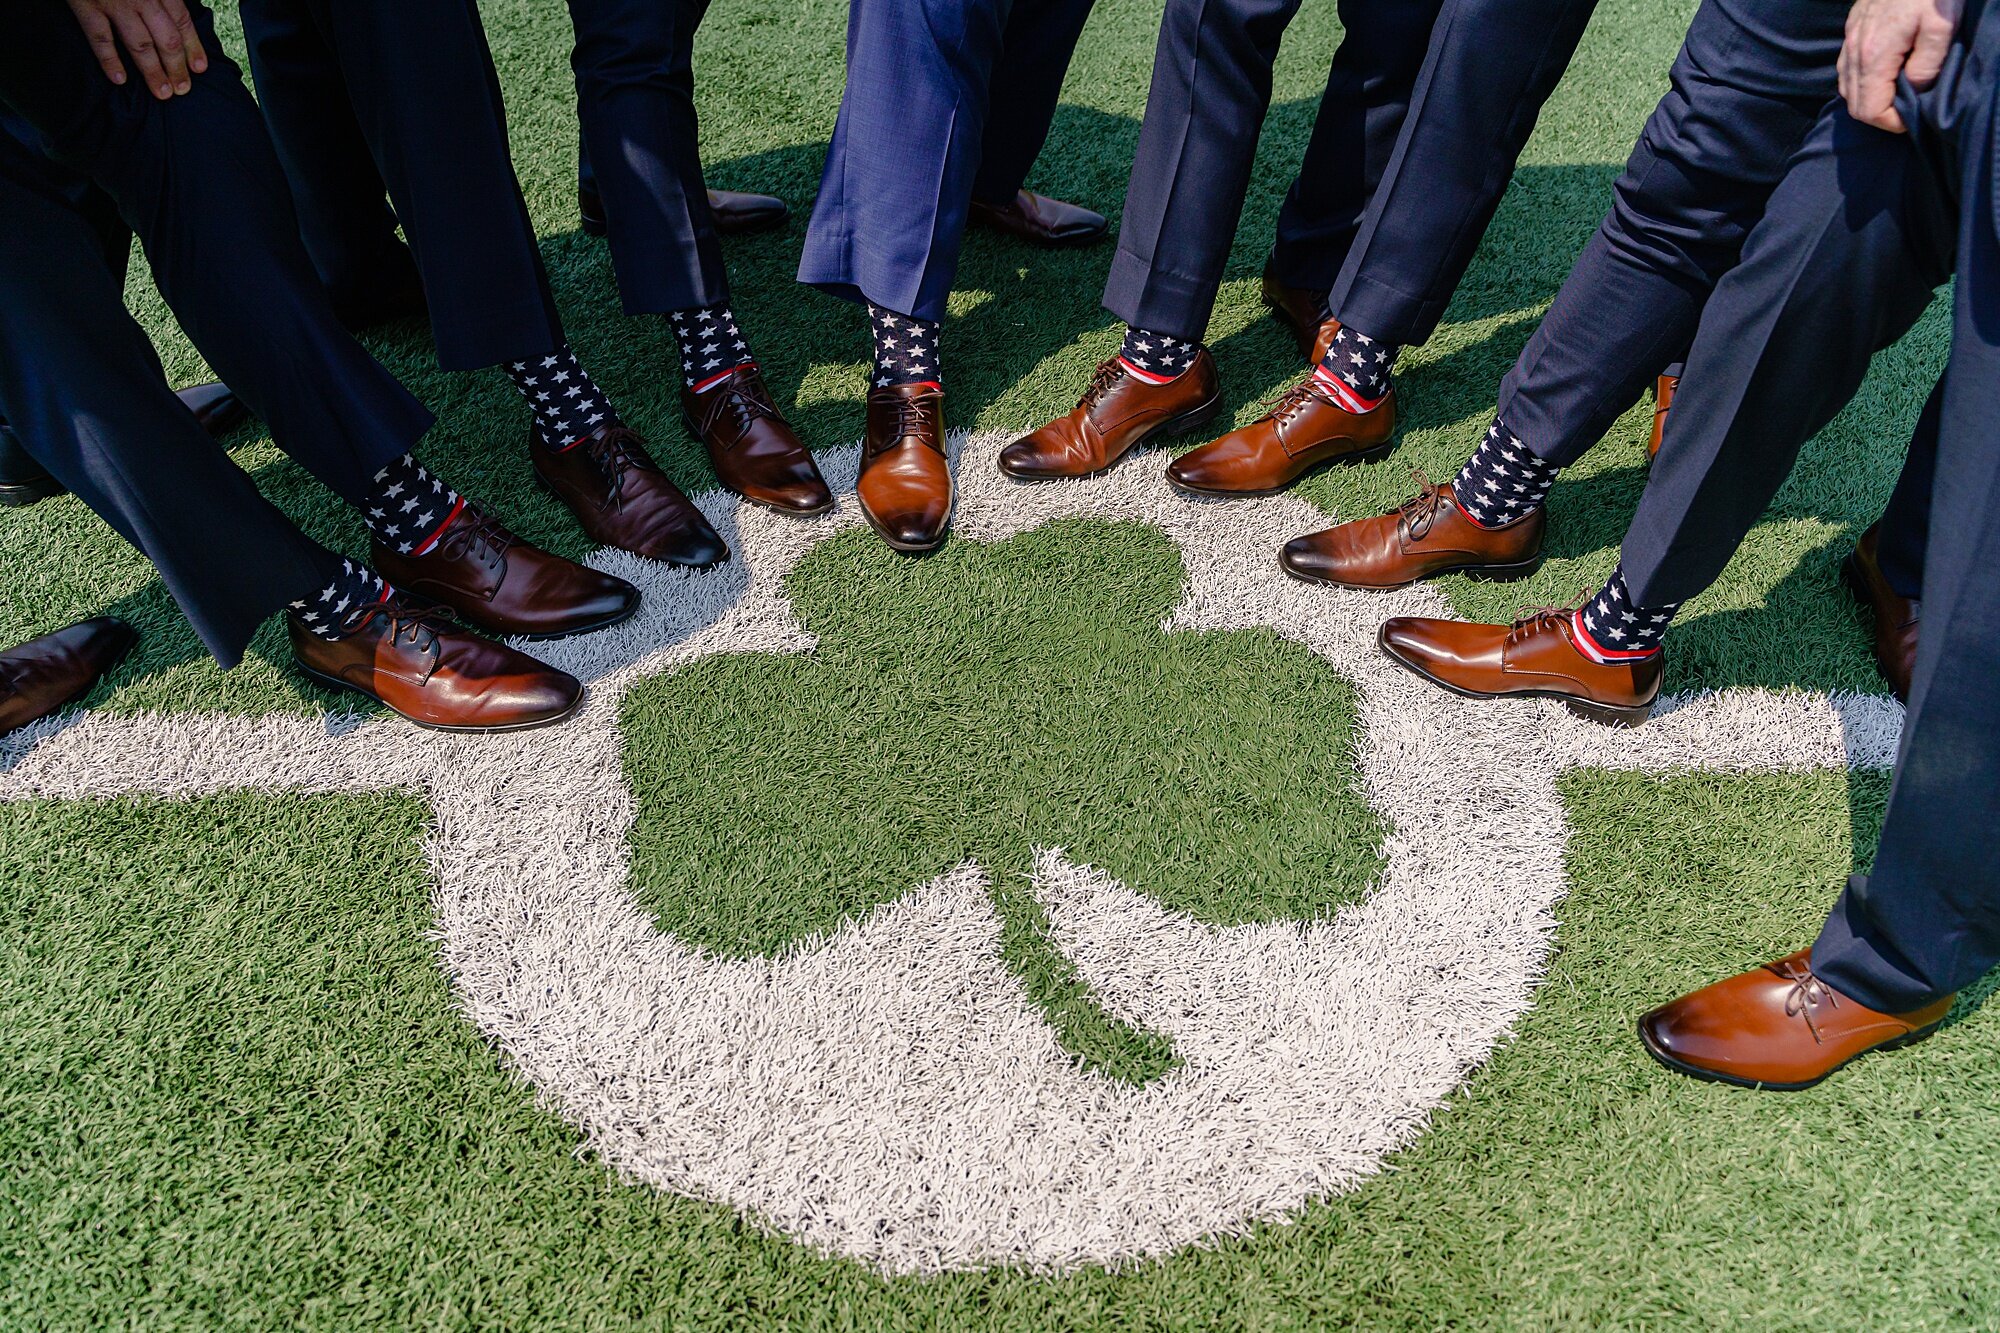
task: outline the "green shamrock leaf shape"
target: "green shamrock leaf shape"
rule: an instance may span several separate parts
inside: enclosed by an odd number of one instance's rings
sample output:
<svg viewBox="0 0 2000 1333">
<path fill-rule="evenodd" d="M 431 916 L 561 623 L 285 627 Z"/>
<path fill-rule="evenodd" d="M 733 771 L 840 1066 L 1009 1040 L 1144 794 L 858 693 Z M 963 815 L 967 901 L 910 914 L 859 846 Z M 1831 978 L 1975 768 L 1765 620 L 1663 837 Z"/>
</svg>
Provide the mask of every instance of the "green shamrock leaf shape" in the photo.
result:
<svg viewBox="0 0 2000 1333">
<path fill-rule="evenodd" d="M 961 540 L 920 561 L 894 555 L 858 530 L 824 542 L 787 576 L 787 593 L 818 646 L 805 654 L 721 654 L 635 686 L 624 703 L 625 768 L 637 800 L 632 885 L 663 927 L 720 955 L 769 954 L 900 896 L 969 858 L 986 868 L 1003 924 L 1003 952 L 1068 1049 L 1112 1077 L 1142 1082 L 1172 1067 L 1171 1043 L 1106 1016 L 1047 937 L 1026 881 L 1035 848 L 1060 847 L 1185 913 L 1215 924 L 1319 917 L 1362 895 L 1381 872 L 1382 823 L 1364 799 L 1352 757 L 1353 687 L 1308 650 L 1269 631 L 1163 632 L 1185 579 L 1178 551 L 1157 528 L 1068 518 L 988 546 Z"/>
</svg>

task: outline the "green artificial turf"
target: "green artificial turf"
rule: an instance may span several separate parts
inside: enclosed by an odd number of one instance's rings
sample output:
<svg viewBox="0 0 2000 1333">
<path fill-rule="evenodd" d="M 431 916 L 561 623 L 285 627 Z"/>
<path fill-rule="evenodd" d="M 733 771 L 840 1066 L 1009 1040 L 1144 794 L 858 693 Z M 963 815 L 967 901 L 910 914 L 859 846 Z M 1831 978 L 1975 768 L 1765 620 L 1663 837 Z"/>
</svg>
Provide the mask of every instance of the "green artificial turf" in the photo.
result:
<svg viewBox="0 0 2000 1333">
<path fill-rule="evenodd" d="M 1882 774 L 1736 778 L 1573 773 L 1562 784 L 1576 833 L 1551 974 L 1515 1034 L 1382 1176 L 1283 1225 L 1119 1273 L 889 1280 L 765 1235 L 729 1210 L 618 1183 L 507 1073 L 453 1004 L 431 937 L 421 804 L 403 797 L 271 797 L 0 805 L 0 1328 L 1104 1328 L 1975 1328 L 2000 1326 L 2000 1071 L 1993 1015 L 1972 1003 L 1923 1047 L 1860 1063 L 1812 1093 L 1763 1097 L 1668 1076 L 1645 1059 L 1630 1024 L 1651 1003 L 1809 941 L 1843 875 L 1869 858 L 1887 784 Z M 1069 521 L 990 547 L 963 542 L 913 564 L 852 533 L 814 551 L 787 584 L 821 647 L 809 656 L 717 658 L 634 690 L 625 708 L 626 766 L 639 798 L 634 884 L 662 923 L 724 953 L 764 953 L 888 898 L 971 852 L 994 869 L 1009 958 L 1070 1049 L 1112 1075 L 1139 1081 L 1169 1066 L 1169 1045 L 1107 1019 L 1047 942 L 1018 877 L 1031 841 L 1059 841 L 1208 921 L 1316 916 L 1367 885 L 1383 830 L 1352 792 L 1350 690 L 1300 650 L 1262 632 L 1160 636 L 1180 575 L 1169 545 L 1142 527 Z M 1485 425 L 1496 386 L 1594 225 L 1692 11 L 1690 0 L 1605 0 L 1437 337 L 1403 356 L 1404 444 L 1387 462 L 1312 477 L 1298 493 L 1346 516 L 1401 499 L 1413 464 L 1446 477 Z M 739 314 L 782 407 L 817 446 L 859 437 L 867 334 L 856 311 L 790 282 L 841 84 L 839 0 L 720 0 L 696 49 L 710 183 L 784 195 L 792 224 L 725 244 Z M 1936 312 L 1879 363 L 1863 396 L 1816 440 L 1768 519 L 1675 630 L 1668 685 L 1882 689 L 1834 568 L 1882 504 L 1946 338 Z M 706 459 L 679 433 L 670 340 L 620 313 L 605 248 L 575 229 L 572 95 L 560 5 L 498 0 L 483 6 L 507 95 L 517 164 L 572 342 L 684 486 L 713 485 Z M 108 709 L 307 711 L 335 701 L 290 674 L 272 628 L 237 673 L 216 672 L 146 566 L 71 498 L 0 516 L 0 642 L 109 609 L 140 623 L 146 642 L 91 700 Z M 969 239 L 944 341 L 953 420 L 993 430 L 1026 427 L 1065 409 L 1119 330 L 1097 304 L 1109 251 L 1046 252 L 982 234 Z M 1332 5 L 1318 0 L 1293 23 L 1212 338 L 1235 421 L 1299 373 L 1289 341 L 1256 304 L 1256 277 L 1339 30 Z M 537 543 L 580 555 L 582 535 L 526 478 L 522 410 L 499 373 L 441 374 L 420 327 L 372 335 L 368 345 L 440 415 L 421 457 Z M 1099 0 L 1031 186 L 1117 214 L 1144 101 L 1159 0 Z M 1643 481 L 1644 403 L 1555 492 L 1552 560 L 1526 585 L 1444 584 L 1462 614 L 1497 618 L 1604 577 Z M 363 531 L 253 426 L 234 439 L 237 459 L 317 538 L 358 552 Z M 205 377 L 137 264 L 130 293 L 177 384 Z M 963 731 L 896 704 L 910 694 L 943 705 Z M 693 893 L 695 866 L 727 896 Z"/>
</svg>

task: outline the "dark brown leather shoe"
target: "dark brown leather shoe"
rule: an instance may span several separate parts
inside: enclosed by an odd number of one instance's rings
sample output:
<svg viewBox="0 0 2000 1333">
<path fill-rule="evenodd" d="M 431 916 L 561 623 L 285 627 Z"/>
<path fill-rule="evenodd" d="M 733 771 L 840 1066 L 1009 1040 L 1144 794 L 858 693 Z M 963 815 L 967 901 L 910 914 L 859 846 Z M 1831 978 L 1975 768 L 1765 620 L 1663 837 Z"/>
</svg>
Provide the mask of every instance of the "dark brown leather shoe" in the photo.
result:
<svg viewBox="0 0 2000 1333">
<path fill-rule="evenodd" d="M 1004 204 L 990 204 L 975 200 L 971 204 L 969 219 L 973 224 L 995 230 L 1044 247 L 1066 247 L 1088 245 L 1108 235 L 1108 221 L 1103 215 L 1082 207 L 1020 189 L 1011 201 Z"/>
<path fill-rule="evenodd" d="M 1853 551 L 1842 564 L 1843 580 L 1857 601 L 1873 615 L 1873 650 L 1879 669 L 1897 697 L 1907 704 L 1919 639 L 1921 602 L 1901 596 L 1889 586 L 1878 564 L 1879 522 L 1866 530 Z"/>
<path fill-rule="evenodd" d="M 137 634 L 126 622 L 107 616 L 83 621 L 0 653 L 0 733 L 5 733 L 54 713 L 85 696 L 105 673 L 120 662 L 137 641 Z"/>
<path fill-rule="evenodd" d="M 1648 461 L 1656 458 L 1662 443 L 1667 416 L 1681 377 L 1664 375 L 1657 378 L 1655 388 L 1653 421 L 1647 449 Z"/>
<path fill-rule="evenodd" d="M 217 438 L 227 434 L 250 418 L 250 410 L 224 383 L 212 382 L 187 387 L 177 392 L 177 397 L 189 410 L 206 433 Z"/>
<path fill-rule="evenodd" d="M 630 583 L 555 556 L 520 540 L 468 499 L 423 554 L 401 554 L 378 539 L 371 543 L 371 565 L 411 603 L 446 607 L 468 624 L 492 634 L 537 639 L 559 638 L 608 627 L 629 618 L 638 608 L 641 594 Z"/>
<path fill-rule="evenodd" d="M 938 547 L 946 536 L 953 505 L 953 488 L 944 449 L 943 393 L 931 383 L 889 385 L 873 389 L 868 396 L 864 451 L 856 491 L 862 514 L 891 548 L 906 553 L 923 553 Z"/>
<path fill-rule="evenodd" d="M 1453 571 L 1479 579 L 1510 581 L 1528 577 L 1540 567 L 1547 511 L 1538 507 L 1502 527 L 1488 529 L 1471 521 L 1457 503 L 1451 485 L 1433 486 L 1419 470 L 1420 493 L 1382 516 L 1356 520 L 1292 539 L 1280 552 L 1279 562 L 1287 573 L 1301 580 L 1359 589 L 1393 589 Z"/>
<path fill-rule="evenodd" d="M 1275 400 L 1266 416 L 1183 455 L 1167 467 L 1167 479 L 1178 488 L 1199 494 L 1256 496 L 1277 493 L 1317 465 L 1334 462 L 1357 463 L 1382 456 L 1392 449 L 1396 404 L 1393 388 L 1375 409 L 1365 414 L 1352 414 L 1339 406 L 1311 375 Z"/>
<path fill-rule="evenodd" d="M 560 453 L 547 449 L 534 429 L 529 430 L 529 452 L 538 481 L 565 502 L 592 540 L 652 559 L 693 568 L 708 568 L 729 558 L 729 548 L 689 499 L 667 479 L 647 452 L 639 434 L 622 426 L 605 426 Z"/>
<path fill-rule="evenodd" d="M 1388 657 L 1440 687 L 1468 698 L 1528 697 L 1557 699 L 1571 712 L 1592 721 L 1628 728 L 1644 722 L 1659 692 L 1665 652 L 1656 652 L 1635 661 L 1605 665 L 1586 657 L 1574 642 L 1571 618 L 1575 609 L 1543 608 L 1506 627 L 1418 617 L 1394 617 L 1383 624 L 1377 643 Z"/>
<path fill-rule="evenodd" d="M 1022 481 L 1087 477 L 1105 469 L 1130 450 L 1149 441 L 1199 427 L 1213 418 L 1220 405 L 1219 379 L 1209 352 L 1203 347 L 1187 370 L 1169 382 L 1156 384 L 1134 375 L 1118 355 L 1100 364 L 1076 409 L 1003 448 L 997 463 L 1001 471 Z"/>
<path fill-rule="evenodd" d="M 1910 1014 L 1879 1013 L 1834 990 L 1812 972 L 1809 949 L 1696 991 L 1644 1015 L 1637 1025 L 1647 1052 L 1666 1067 L 1703 1079 L 1779 1091 L 1808 1089 L 1863 1053 L 1908 1045 L 1929 1035 L 1941 1025 L 1955 998 L 1950 994 Z"/>
<path fill-rule="evenodd" d="M 302 672 L 323 684 L 371 696 L 418 726 L 447 731 L 492 732 L 523 730 L 552 724 L 571 716 L 583 701 L 583 687 L 576 679 L 510 647 L 481 638 L 445 616 L 394 594 L 386 601 L 357 613 L 343 638 L 327 641 L 287 617 L 291 648 Z"/>
<path fill-rule="evenodd" d="M 1339 321 L 1325 311 L 1325 293 L 1285 285 L 1274 276 L 1267 265 L 1262 278 L 1261 301 L 1291 333 L 1302 357 L 1313 366 L 1323 360 L 1341 326 Z"/>
<path fill-rule="evenodd" d="M 775 407 L 755 365 L 743 365 L 727 373 L 698 393 L 684 385 L 680 399 L 687 429 L 704 444 L 722 485 L 744 498 L 769 508 L 792 514 L 816 514 L 831 507 L 834 499 L 811 455 Z"/>
<path fill-rule="evenodd" d="M 773 196 L 710 189 L 706 192 L 713 225 L 718 233 L 726 235 L 761 231 L 783 225 L 789 216 L 789 208 L 783 200 Z M 577 196 L 580 229 L 590 236 L 604 237 L 608 229 L 600 194 L 596 190 L 579 187 Z"/>
</svg>

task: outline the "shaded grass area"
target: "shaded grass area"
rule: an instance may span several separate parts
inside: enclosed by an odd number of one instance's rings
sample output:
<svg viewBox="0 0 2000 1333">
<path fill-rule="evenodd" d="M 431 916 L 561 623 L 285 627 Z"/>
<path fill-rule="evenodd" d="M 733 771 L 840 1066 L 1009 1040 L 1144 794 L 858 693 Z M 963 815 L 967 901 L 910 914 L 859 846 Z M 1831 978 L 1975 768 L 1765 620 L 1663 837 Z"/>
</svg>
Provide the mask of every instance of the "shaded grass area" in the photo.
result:
<svg viewBox="0 0 2000 1333">
<path fill-rule="evenodd" d="M 1635 1014 L 1726 967 L 1750 964 L 1808 939 L 1839 876 L 1869 853 L 1885 785 L 1881 776 L 1655 777 L 1582 773 L 1566 780 L 1575 882 L 1549 977 L 1518 1033 L 1383 1176 L 1284 1225 L 1129 1271 L 1045 1280 L 1003 1273 L 893 1282 L 765 1236 L 728 1211 L 622 1185 L 574 1153 L 575 1135 L 535 1107 L 454 1010 L 430 943 L 419 807 L 407 798 L 229 796 L 190 802 L 29 803 L 0 809 L 0 1006 L 0 1327 L 577 1328 L 767 1326 L 832 1329 L 1640 1327 L 1969 1328 L 2000 1320 L 1991 1254 L 2000 1240 L 1993 1012 L 1973 1008 L 1920 1048 L 1862 1061 L 1814 1092 L 1760 1096 L 1666 1075 L 1630 1035 Z"/>
<path fill-rule="evenodd" d="M 1156 1043 L 1099 1018 L 1041 935 L 1025 883 L 1034 849 L 1054 846 L 1152 892 L 1171 907 L 1217 923 L 1316 917 L 1362 895 L 1380 872 L 1381 824 L 1362 796 L 1353 760 L 1354 690 L 1309 651 L 1266 630 L 1164 634 L 1159 627 L 1181 597 L 1183 566 L 1169 539 L 1149 526 L 1064 519 L 988 547 L 962 542 L 920 562 L 898 557 L 860 530 L 819 546 L 786 580 L 802 624 L 819 638 L 810 654 L 716 656 L 637 686 L 625 699 L 626 770 L 639 802 L 632 880 L 664 927 L 719 953 L 765 953 L 899 896 L 969 858 L 986 868 L 1009 926 L 1010 954 L 1072 1048 L 1129 1077 L 1160 1069 Z"/>
</svg>

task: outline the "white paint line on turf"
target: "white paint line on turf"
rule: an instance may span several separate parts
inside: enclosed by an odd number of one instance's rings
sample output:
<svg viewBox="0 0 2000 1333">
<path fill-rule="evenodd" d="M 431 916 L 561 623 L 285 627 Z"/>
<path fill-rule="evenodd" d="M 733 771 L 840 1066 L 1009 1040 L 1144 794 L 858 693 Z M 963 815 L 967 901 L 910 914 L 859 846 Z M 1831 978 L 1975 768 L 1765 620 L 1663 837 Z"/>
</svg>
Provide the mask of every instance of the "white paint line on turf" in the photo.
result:
<svg viewBox="0 0 2000 1333">
<path fill-rule="evenodd" d="M 1437 691 L 1378 656 L 1373 632 L 1387 614 L 1446 612 L 1433 588 L 1370 595 L 1296 584 L 1275 565 L 1278 545 L 1328 518 L 1299 500 L 1195 501 L 1165 486 L 1156 454 L 1087 482 L 1022 487 L 993 469 L 1000 436 L 960 445 L 958 538 L 993 542 L 1067 514 L 1154 524 L 1182 553 L 1188 584 L 1165 628 L 1186 632 L 1264 625 L 1305 645 L 1353 682 L 1360 698 L 1357 756 L 1366 796 L 1387 825 L 1385 873 L 1366 900 L 1315 922 L 1209 927 L 1049 847 L 1037 850 L 1033 883 L 1056 941 L 1110 1013 L 1172 1037 L 1180 1066 L 1140 1089 L 1081 1068 L 999 957 L 999 924 L 980 866 L 949 866 L 896 902 L 766 960 L 714 958 L 659 929 L 626 887 L 634 800 L 621 768 L 620 701 L 631 683 L 714 653 L 810 651 L 781 579 L 817 543 L 860 522 L 850 499 L 856 449 L 821 460 L 843 503 L 815 520 L 784 519 L 711 492 L 699 501 L 739 553 L 731 565 L 695 575 L 607 551 L 592 560 L 645 588 L 644 610 L 624 627 L 539 650 L 591 682 L 583 713 L 557 729 L 482 739 L 414 732 L 393 719 L 59 718 L 0 741 L 0 798 L 405 788 L 427 796 L 441 957 L 470 1018 L 595 1150 L 632 1180 L 733 1207 L 803 1244 L 901 1274 L 1015 1265 L 1046 1271 L 1135 1261 L 1287 1216 L 1370 1175 L 1415 1135 L 1531 1003 L 1566 886 L 1559 773 L 1576 766 L 1745 772 L 1889 763 L 1902 710 L 1882 698 L 1741 690 L 1674 700 L 1644 729 L 1616 733 L 1576 721 L 1553 704 L 1474 704 Z"/>
</svg>

